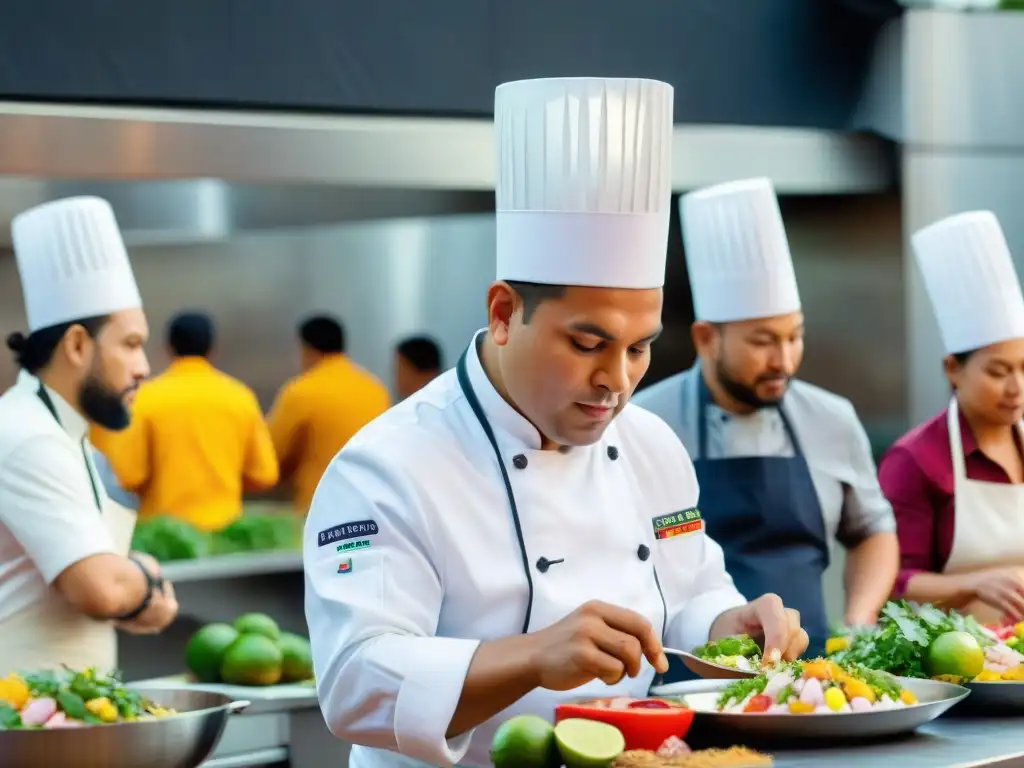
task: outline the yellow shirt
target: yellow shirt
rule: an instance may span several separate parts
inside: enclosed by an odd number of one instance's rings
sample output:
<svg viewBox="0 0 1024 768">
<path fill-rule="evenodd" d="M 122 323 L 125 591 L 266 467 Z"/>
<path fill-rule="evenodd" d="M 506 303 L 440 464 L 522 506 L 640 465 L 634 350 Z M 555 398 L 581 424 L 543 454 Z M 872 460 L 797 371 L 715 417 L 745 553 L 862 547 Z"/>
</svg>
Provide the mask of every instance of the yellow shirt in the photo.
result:
<svg viewBox="0 0 1024 768">
<path fill-rule="evenodd" d="M 179 358 L 161 375 L 141 385 L 132 409 L 132 424 L 120 433 L 93 428 L 90 438 L 94 446 L 105 454 L 123 487 L 140 495 L 139 518 L 162 514 L 178 517 L 203 530 L 219 530 L 241 516 L 243 490 L 264 490 L 274 486 L 278 479 L 278 465 L 269 432 L 256 397 L 246 385 L 217 370 L 203 358 Z"/>
<path fill-rule="evenodd" d="M 273 442 L 280 460 L 282 477 L 290 480 L 294 490 L 293 498 L 296 509 L 302 512 L 307 511 L 317 485 L 328 465 L 345 443 L 366 424 L 388 409 L 390 404 L 387 389 L 378 379 L 342 355 L 333 355 L 325 358 L 306 373 L 286 383 L 279 393 L 268 419 Z"/>
</svg>

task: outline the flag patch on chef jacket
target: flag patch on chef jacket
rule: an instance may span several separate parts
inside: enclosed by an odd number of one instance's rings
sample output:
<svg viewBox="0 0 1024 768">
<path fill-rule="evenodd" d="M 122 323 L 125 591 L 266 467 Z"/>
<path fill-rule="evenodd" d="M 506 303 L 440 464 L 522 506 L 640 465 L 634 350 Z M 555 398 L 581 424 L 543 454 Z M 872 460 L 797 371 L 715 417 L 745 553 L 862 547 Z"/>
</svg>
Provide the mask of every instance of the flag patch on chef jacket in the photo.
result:
<svg viewBox="0 0 1024 768">
<path fill-rule="evenodd" d="M 682 535 L 693 533 L 702 529 L 702 518 L 699 509 L 695 507 L 683 511 L 659 517 L 653 518 L 653 525 L 656 538 L 660 540 Z"/>
<path fill-rule="evenodd" d="M 351 572 L 353 567 L 353 562 L 351 558 L 346 559 L 348 560 L 343 561 L 338 565 L 337 572 L 339 574 L 343 574 Z"/>
<path fill-rule="evenodd" d="M 337 542 L 357 538 L 361 538 L 378 534 L 379 530 L 377 523 L 372 519 L 336 525 L 318 533 L 318 546 L 320 547 Z"/>
</svg>

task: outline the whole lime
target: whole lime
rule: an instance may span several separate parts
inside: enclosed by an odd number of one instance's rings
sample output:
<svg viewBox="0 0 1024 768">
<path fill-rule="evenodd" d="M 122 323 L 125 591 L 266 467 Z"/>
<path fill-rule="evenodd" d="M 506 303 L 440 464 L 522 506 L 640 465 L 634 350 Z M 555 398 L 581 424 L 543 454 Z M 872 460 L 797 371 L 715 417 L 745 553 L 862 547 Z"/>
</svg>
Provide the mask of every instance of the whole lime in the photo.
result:
<svg viewBox="0 0 1024 768">
<path fill-rule="evenodd" d="M 221 679 L 226 683 L 238 685 L 264 686 L 277 684 L 281 678 L 283 670 L 283 654 L 275 641 L 261 634 L 242 634 L 225 651 L 220 670 Z"/>
<path fill-rule="evenodd" d="M 254 633 L 263 635 L 275 641 L 279 639 L 281 632 L 279 627 L 275 620 L 264 613 L 245 613 L 234 620 L 234 627 L 239 633 L 246 634 Z"/>
<path fill-rule="evenodd" d="M 929 647 L 927 657 L 927 671 L 930 676 L 965 681 L 971 680 L 981 673 L 984 667 L 984 651 L 973 636 L 965 632 L 954 631 L 942 634 L 933 641 Z"/>
<path fill-rule="evenodd" d="M 220 681 L 220 669 L 225 652 L 239 637 L 238 631 L 226 623 L 211 623 L 198 630 L 188 641 L 185 651 L 187 668 L 200 682 L 213 683 Z"/>
<path fill-rule="evenodd" d="M 283 671 L 282 682 L 298 682 L 308 680 L 313 677 L 313 668 L 311 646 L 307 638 L 291 633 L 282 633 L 278 642 L 283 658 L 282 667 Z"/>
<path fill-rule="evenodd" d="M 525 714 L 516 716 L 502 723 L 495 732 L 490 749 L 491 762 L 495 768 L 559 768 L 561 761 L 552 725 L 540 716 Z"/>
</svg>

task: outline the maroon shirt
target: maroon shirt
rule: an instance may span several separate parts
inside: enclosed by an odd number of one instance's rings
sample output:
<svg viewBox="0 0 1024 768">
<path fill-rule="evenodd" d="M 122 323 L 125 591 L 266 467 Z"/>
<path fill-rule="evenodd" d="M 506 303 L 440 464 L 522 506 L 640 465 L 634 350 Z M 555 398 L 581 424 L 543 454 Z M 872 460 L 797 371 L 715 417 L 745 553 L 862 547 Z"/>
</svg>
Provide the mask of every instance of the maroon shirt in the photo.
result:
<svg viewBox="0 0 1024 768">
<path fill-rule="evenodd" d="M 952 550 L 955 524 L 954 503 L 954 480 L 946 409 L 939 414 L 904 435 L 888 450 L 879 463 L 878 475 L 881 489 L 892 505 L 896 520 L 901 556 L 901 566 L 894 590 L 896 596 L 904 595 L 910 577 L 919 572 L 942 572 Z M 1001 466 L 980 451 L 965 417 L 960 412 L 959 417 L 966 472 L 968 479 L 986 482 L 1010 484 L 1011 480 Z"/>
</svg>

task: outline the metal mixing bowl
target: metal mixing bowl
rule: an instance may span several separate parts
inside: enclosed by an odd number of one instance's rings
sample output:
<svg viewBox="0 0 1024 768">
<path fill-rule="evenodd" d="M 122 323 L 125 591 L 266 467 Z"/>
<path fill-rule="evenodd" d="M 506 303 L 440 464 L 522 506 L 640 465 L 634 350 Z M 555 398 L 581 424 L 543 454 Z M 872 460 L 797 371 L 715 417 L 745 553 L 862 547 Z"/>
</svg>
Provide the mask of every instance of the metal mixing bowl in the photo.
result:
<svg viewBox="0 0 1024 768">
<path fill-rule="evenodd" d="M 62 768 L 195 768 L 207 759 L 215 747 L 226 725 L 229 714 L 243 710 L 251 702 L 234 700 L 229 696 L 200 689 L 168 689 L 128 685 L 158 705 L 174 709 L 178 714 L 157 719 L 125 723 L 50 730 L 0 730 L 0 765 L 21 768 L 51 768 L 58 765 Z"/>
</svg>

